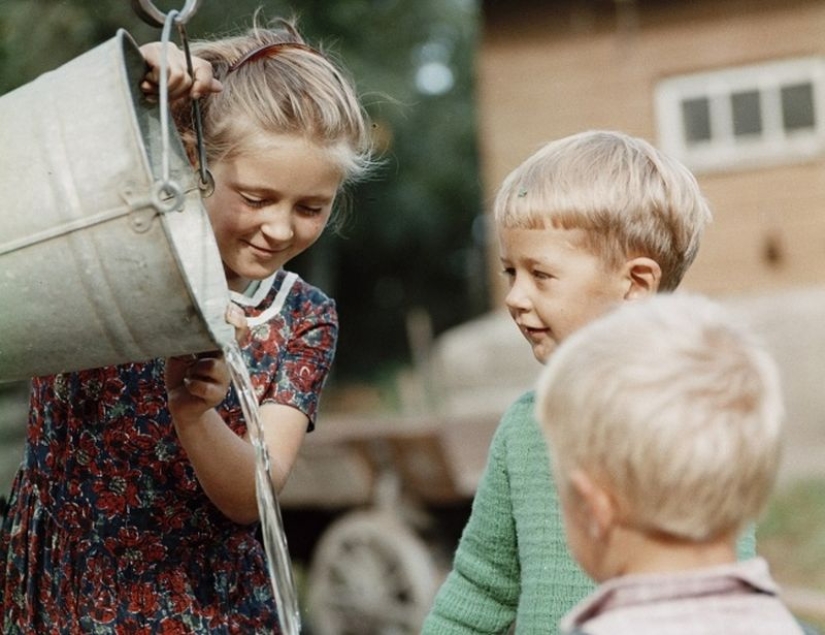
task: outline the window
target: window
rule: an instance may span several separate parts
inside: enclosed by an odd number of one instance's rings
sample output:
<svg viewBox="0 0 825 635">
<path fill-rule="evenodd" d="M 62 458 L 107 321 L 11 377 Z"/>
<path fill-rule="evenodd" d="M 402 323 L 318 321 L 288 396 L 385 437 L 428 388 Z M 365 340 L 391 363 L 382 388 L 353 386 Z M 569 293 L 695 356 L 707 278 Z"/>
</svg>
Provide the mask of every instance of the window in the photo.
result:
<svg viewBox="0 0 825 635">
<path fill-rule="evenodd" d="M 661 82 L 656 88 L 656 105 L 660 144 L 663 149 L 679 158 L 694 170 L 703 171 L 764 165 L 809 158 L 825 151 L 825 58 L 811 57 L 721 70 L 669 78 Z"/>
</svg>

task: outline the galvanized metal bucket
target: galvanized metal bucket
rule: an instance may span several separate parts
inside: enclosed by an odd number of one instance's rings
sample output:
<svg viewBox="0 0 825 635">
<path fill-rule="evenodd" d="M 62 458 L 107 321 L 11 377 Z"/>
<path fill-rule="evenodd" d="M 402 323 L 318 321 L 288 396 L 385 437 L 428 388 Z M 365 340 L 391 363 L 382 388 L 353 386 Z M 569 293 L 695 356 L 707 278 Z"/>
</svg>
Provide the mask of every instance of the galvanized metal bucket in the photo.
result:
<svg viewBox="0 0 825 635">
<path fill-rule="evenodd" d="M 148 103 L 138 88 L 146 66 L 132 38 L 122 30 L 114 38 L 20 88 L 0 97 L 0 381 L 223 348 L 233 338 L 233 330 L 223 319 L 229 296 L 217 246 L 202 202 L 197 177 L 173 128 L 164 142 L 161 133 L 161 105 Z"/>
</svg>

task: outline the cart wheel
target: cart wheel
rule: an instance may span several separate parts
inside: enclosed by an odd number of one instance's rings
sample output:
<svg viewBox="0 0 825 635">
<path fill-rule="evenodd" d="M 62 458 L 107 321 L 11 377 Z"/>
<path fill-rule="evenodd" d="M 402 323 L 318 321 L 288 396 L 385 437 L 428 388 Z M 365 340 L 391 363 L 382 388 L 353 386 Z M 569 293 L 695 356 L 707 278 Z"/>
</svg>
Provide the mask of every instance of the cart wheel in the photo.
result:
<svg viewBox="0 0 825 635">
<path fill-rule="evenodd" d="M 332 524 L 322 537 L 313 556 L 308 578 L 307 619 L 314 635 L 403 635 L 419 633 L 421 625 L 433 599 L 438 580 L 436 570 L 426 546 L 417 536 L 399 521 L 383 512 L 353 512 Z"/>
</svg>

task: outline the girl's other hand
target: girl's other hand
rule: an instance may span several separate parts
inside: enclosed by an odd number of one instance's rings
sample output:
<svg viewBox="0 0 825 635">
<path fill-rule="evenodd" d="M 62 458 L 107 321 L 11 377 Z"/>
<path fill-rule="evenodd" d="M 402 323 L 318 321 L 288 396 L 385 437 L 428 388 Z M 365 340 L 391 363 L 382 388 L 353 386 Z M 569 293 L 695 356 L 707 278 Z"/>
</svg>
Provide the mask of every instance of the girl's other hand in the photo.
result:
<svg viewBox="0 0 825 635">
<path fill-rule="evenodd" d="M 206 60 L 193 56 L 192 62 L 194 78 L 189 75 L 184 52 L 171 42 L 167 45 L 168 57 L 168 88 L 170 101 L 185 97 L 196 99 L 209 93 L 219 92 L 223 89 L 221 82 L 214 78 L 212 65 Z M 160 68 L 163 51 L 163 45 L 159 41 L 142 45 L 140 50 L 149 67 L 140 88 L 146 95 L 157 96 L 159 92 Z"/>
<path fill-rule="evenodd" d="M 220 404 L 226 396 L 230 382 L 230 373 L 223 355 L 218 352 L 167 358 L 166 363 L 165 378 L 170 412 L 177 424 L 198 419 L 209 410 Z"/>
</svg>

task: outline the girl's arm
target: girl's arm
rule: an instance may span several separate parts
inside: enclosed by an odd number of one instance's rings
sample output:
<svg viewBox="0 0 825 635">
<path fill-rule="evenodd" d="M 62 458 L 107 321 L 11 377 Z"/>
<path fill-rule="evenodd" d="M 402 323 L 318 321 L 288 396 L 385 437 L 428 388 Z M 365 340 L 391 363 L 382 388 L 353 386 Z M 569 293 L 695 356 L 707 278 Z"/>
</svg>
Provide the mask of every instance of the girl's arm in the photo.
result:
<svg viewBox="0 0 825 635">
<path fill-rule="evenodd" d="M 230 381 L 228 368 L 224 357 L 190 358 L 169 358 L 166 367 L 166 382 L 169 408 L 178 437 L 207 496 L 230 520 L 245 524 L 259 521 L 255 481 L 255 450 L 251 442 L 249 430 L 242 438 L 226 423 L 216 409 L 226 396 Z M 297 369 L 288 361 L 280 362 L 280 371 L 287 386 L 294 389 L 295 373 L 301 374 L 301 367 L 308 366 L 317 370 L 317 382 L 311 381 L 301 388 L 310 393 L 318 391 L 331 363 L 337 331 L 337 319 L 331 306 L 319 304 L 311 316 L 307 316 L 306 327 L 297 329 L 294 339 L 290 342 L 291 360 L 299 359 L 301 363 Z M 277 491 L 283 488 L 295 462 L 308 427 L 309 417 L 297 407 L 266 401 L 259 408 L 260 421 L 270 460 L 270 475 Z M 238 340 L 243 342 L 251 336 L 242 310 L 231 304 L 225 319 L 235 327 Z"/>
<path fill-rule="evenodd" d="M 255 522 L 259 519 L 255 482 L 255 452 L 248 434 L 244 437 L 238 436 L 223 420 L 213 407 L 198 416 L 190 417 L 173 414 L 175 428 L 200 483 L 210 500 L 232 521 L 244 524 Z M 270 474 L 277 491 L 282 489 L 294 464 L 307 429 L 308 419 L 302 412 L 288 406 L 268 403 L 260 407 L 260 416 L 271 464 Z M 197 391 L 194 384 L 189 385 Z"/>
</svg>

